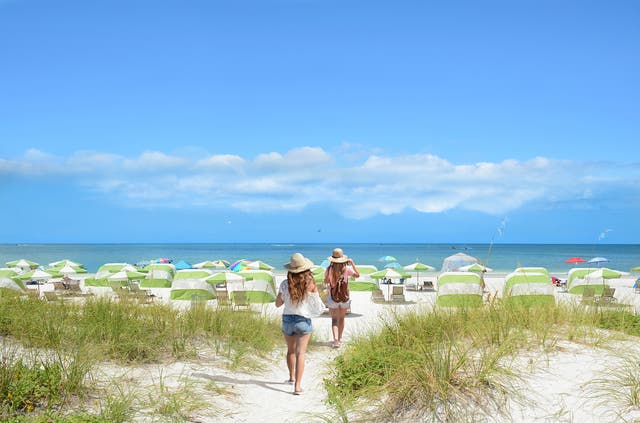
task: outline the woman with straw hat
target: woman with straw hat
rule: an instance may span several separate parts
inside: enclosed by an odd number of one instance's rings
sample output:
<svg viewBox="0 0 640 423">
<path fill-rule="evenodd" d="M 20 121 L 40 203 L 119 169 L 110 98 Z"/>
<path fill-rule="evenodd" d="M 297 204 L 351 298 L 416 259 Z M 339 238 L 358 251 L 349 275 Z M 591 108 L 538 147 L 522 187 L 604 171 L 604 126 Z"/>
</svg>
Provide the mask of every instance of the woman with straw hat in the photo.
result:
<svg viewBox="0 0 640 423">
<path fill-rule="evenodd" d="M 349 297 L 348 282 L 349 277 L 352 276 L 356 278 L 360 276 L 353 260 L 343 253 L 343 249 L 335 248 L 332 253 L 332 255 L 327 258 L 331 263 L 325 272 L 325 283 L 328 289 L 328 305 L 332 320 L 333 347 L 338 348 L 341 344 L 345 321 L 345 315 L 350 306 L 351 301 Z"/>
<path fill-rule="evenodd" d="M 294 385 L 294 395 L 302 394 L 301 381 L 304 370 L 306 349 L 312 333 L 312 324 L 311 317 L 321 314 L 324 310 L 324 306 L 318 292 L 311 269 L 314 264 L 300 253 L 296 253 L 291 256 L 290 262 L 283 266 L 288 270 L 286 279 L 281 283 L 275 304 L 276 308 L 285 305 L 282 318 L 282 329 L 287 345 L 287 354 L 286 359 L 289 372 L 289 378 L 287 383 Z"/>
</svg>

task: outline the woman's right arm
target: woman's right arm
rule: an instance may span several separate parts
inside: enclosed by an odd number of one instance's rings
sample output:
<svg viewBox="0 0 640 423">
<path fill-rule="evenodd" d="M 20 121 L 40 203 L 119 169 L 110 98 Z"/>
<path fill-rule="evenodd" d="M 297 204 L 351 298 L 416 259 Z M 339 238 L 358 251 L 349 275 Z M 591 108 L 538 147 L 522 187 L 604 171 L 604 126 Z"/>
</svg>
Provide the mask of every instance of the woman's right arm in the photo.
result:
<svg viewBox="0 0 640 423">
<path fill-rule="evenodd" d="M 275 302 L 275 306 L 278 307 L 282 306 L 284 303 L 281 292 L 279 292 Z"/>
</svg>

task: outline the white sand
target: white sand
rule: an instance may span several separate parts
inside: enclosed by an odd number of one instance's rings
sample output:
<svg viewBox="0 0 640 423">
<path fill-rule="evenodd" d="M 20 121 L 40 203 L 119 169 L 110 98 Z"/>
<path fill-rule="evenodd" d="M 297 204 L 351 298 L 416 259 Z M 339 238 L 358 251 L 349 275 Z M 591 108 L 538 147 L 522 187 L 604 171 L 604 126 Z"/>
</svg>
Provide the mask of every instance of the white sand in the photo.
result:
<svg viewBox="0 0 640 423">
<path fill-rule="evenodd" d="M 200 422 L 234 421 L 241 422 L 271 422 L 338 421 L 334 411 L 325 403 L 326 397 L 322 383 L 332 359 L 340 352 L 328 347 L 331 340 L 330 317 L 324 315 L 313 319 L 314 330 L 313 341 L 307 356 L 303 385 L 305 392 L 301 397 L 292 395 L 293 386 L 284 383 L 288 376 L 283 349 L 274 353 L 273 363 L 266 363 L 264 371 L 247 373 L 230 371 L 215 362 L 217 358 L 214 352 L 203 352 L 199 360 L 175 362 L 169 365 L 143 366 L 129 369 L 104 367 L 98 378 L 104 385 L 116 380 L 127 380 L 135 391 L 148 390 L 148 396 L 161 395 L 159 386 L 164 385 L 168 392 L 184 392 L 204 403 L 197 410 L 189 411 L 187 421 Z M 640 351 L 640 344 L 634 339 L 625 341 L 615 340 L 604 344 L 617 348 L 605 349 L 564 341 L 549 352 L 528 351 L 515 359 L 515 367 L 524 377 L 520 390 L 525 400 L 510 403 L 510 419 L 493 416 L 479 417 L 488 421 L 543 422 L 593 422 L 640 421 L 639 411 L 609 400 L 601 405 L 589 390 L 593 380 L 615 370 L 621 351 Z M 435 300 L 435 292 L 406 291 L 406 297 L 410 304 L 396 306 L 375 304 L 370 301 L 370 293 L 352 292 L 352 313 L 346 320 L 345 343 L 358 334 L 380 327 L 380 321 L 391 313 L 419 309 L 430 310 Z M 634 304 L 639 301 L 630 286 L 632 282 L 626 280 L 618 284 L 623 298 Z M 489 292 L 500 292 L 504 281 L 503 274 L 485 278 Z M 157 411 L 147 410 L 146 417 L 140 414 L 136 421 L 157 421 Z M 560 301 L 573 301 L 579 298 L 571 294 L 557 293 Z M 261 311 L 278 314 L 282 311 L 269 303 Z M 216 392 L 213 386 L 225 392 Z"/>
</svg>

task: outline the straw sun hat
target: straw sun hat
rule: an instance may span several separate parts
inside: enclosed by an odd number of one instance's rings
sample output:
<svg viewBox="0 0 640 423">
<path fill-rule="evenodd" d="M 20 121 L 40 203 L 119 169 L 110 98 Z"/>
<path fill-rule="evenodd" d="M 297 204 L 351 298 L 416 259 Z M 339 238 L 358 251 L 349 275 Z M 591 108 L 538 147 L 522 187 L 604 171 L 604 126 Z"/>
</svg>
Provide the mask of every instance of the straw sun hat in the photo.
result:
<svg viewBox="0 0 640 423">
<path fill-rule="evenodd" d="M 300 273 L 311 269 L 314 265 L 312 261 L 306 258 L 300 253 L 295 253 L 290 257 L 290 262 L 285 264 L 284 267 L 291 273 Z"/>
<path fill-rule="evenodd" d="M 345 263 L 349 261 L 349 260 L 348 256 L 344 254 L 342 249 L 340 248 L 335 248 L 332 253 L 332 255 L 327 258 L 330 261 L 334 263 Z"/>
</svg>

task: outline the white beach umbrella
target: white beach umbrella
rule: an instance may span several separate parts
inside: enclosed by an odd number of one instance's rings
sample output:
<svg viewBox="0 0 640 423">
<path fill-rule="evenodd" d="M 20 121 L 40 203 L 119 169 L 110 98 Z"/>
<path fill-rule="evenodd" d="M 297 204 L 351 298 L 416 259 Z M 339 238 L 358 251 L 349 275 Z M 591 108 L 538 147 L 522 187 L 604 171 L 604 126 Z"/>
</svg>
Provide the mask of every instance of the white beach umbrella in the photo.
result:
<svg viewBox="0 0 640 423">
<path fill-rule="evenodd" d="M 459 268 L 459 271 L 470 272 L 491 272 L 494 270 L 490 268 L 485 266 L 478 263 L 474 263 L 472 264 L 466 265 Z"/>
<path fill-rule="evenodd" d="M 84 273 L 88 273 L 89 272 L 85 269 L 81 267 L 75 266 L 67 265 L 59 269 L 57 269 L 57 272 L 63 275 L 68 276 L 74 274 Z"/>
<path fill-rule="evenodd" d="M 122 270 L 106 278 L 110 281 L 128 281 L 136 279 L 142 279 L 146 277 L 146 274 L 141 272 L 126 270 Z"/>
<path fill-rule="evenodd" d="M 46 280 L 50 279 L 54 277 L 51 273 L 37 269 L 32 271 L 24 273 L 18 276 L 15 277 L 22 280 Z"/>
<path fill-rule="evenodd" d="M 69 265 L 67 266 L 80 267 L 84 267 L 84 265 L 67 259 L 63 259 L 63 260 L 56 261 L 48 264 L 49 267 L 63 267 Z"/>
</svg>

